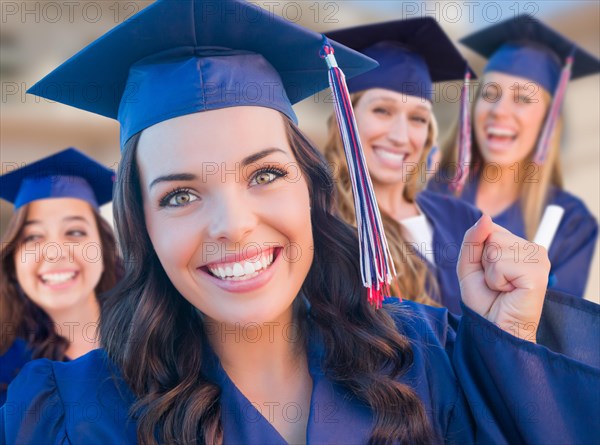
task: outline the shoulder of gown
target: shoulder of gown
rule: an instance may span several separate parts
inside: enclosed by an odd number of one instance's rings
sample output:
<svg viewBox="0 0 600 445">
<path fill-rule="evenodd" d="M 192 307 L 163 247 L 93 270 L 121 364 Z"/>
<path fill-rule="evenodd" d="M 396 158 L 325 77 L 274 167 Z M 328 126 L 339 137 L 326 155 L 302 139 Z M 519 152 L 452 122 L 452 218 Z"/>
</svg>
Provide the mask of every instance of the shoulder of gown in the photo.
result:
<svg viewBox="0 0 600 445">
<path fill-rule="evenodd" d="M 0 407 L 4 404 L 6 397 L 6 392 L 9 384 L 18 374 L 23 366 L 31 360 L 31 352 L 25 340 L 21 338 L 16 338 L 6 352 L 0 356 Z"/>
<path fill-rule="evenodd" d="M 550 286 L 554 289 L 580 297 L 584 295 L 592 261 L 595 251 L 598 234 L 598 223 L 596 219 L 590 212 L 582 200 L 566 191 L 554 188 L 551 192 L 548 203 L 561 206 L 565 211 L 548 254 L 552 265 L 551 272 Z"/>
<path fill-rule="evenodd" d="M 128 419 L 128 412 L 133 400 L 133 396 L 102 349 L 97 349 L 71 362 L 55 362 L 45 359 L 35 360 L 27 364 L 9 387 L 7 401 L 0 411 L 0 422 L 6 443 L 17 444 L 97 444 L 136 443 L 135 428 Z"/>
<path fill-rule="evenodd" d="M 418 194 L 416 200 L 421 208 L 426 207 L 429 215 L 430 214 L 447 222 L 453 222 L 448 220 L 449 214 L 453 217 L 457 216 L 461 217 L 461 221 L 465 221 L 467 225 L 471 220 L 473 224 L 481 217 L 482 212 L 473 205 L 463 200 L 451 195 L 439 193 L 439 192 L 426 189 Z"/>
</svg>

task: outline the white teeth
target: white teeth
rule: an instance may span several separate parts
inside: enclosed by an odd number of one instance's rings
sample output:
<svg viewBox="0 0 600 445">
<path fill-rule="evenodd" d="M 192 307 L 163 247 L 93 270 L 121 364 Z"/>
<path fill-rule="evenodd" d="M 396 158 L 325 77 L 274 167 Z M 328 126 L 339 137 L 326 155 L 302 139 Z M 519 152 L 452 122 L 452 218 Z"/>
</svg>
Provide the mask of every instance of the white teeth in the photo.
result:
<svg viewBox="0 0 600 445">
<path fill-rule="evenodd" d="M 254 265 L 249 262 L 245 262 L 243 268 L 245 276 L 246 275 L 248 275 L 254 272 Z"/>
<path fill-rule="evenodd" d="M 489 127 L 487 130 L 488 135 L 492 136 L 507 137 L 513 137 L 515 136 L 515 132 L 511 130 L 502 128 L 493 127 Z"/>
<path fill-rule="evenodd" d="M 393 152 L 380 148 L 375 149 L 375 150 L 379 156 L 385 159 L 399 162 L 404 161 L 407 156 L 407 154 L 405 153 L 401 153 Z"/>
<path fill-rule="evenodd" d="M 245 274 L 244 271 L 244 269 L 240 263 L 235 263 L 233 267 L 233 276 L 238 277 L 239 277 Z"/>
<path fill-rule="evenodd" d="M 233 280 L 250 278 L 256 275 L 259 270 L 268 268 L 273 263 L 274 254 L 272 250 L 268 256 L 262 256 L 254 262 L 246 261 L 239 263 L 230 263 L 226 265 L 212 266 L 208 266 L 208 268 L 212 274 L 222 279 Z"/>
<path fill-rule="evenodd" d="M 67 272 L 63 273 L 52 273 L 44 274 L 40 277 L 44 283 L 51 284 L 58 284 L 63 283 L 75 277 L 76 272 Z"/>
</svg>

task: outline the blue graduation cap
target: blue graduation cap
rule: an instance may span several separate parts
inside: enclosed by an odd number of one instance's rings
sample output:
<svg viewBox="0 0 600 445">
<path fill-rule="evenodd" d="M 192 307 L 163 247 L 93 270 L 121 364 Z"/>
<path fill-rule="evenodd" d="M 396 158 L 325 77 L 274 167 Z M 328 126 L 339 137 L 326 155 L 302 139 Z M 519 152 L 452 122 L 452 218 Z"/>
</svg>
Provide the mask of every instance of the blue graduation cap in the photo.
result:
<svg viewBox="0 0 600 445">
<path fill-rule="evenodd" d="M 489 60 L 483 72 L 500 72 L 528 79 L 537 83 L 554 97 L 540 136 L 534 159 L 538 164 L 542 164 L 545 160 L 551 135 L 557 120 L 569 79 L 575 79 L 600 72 L 600 60 L 587 52 L 577 45 L 530 15 L 524 14 L 478 31 L 463 38 L 459 41 Z"/>
<path fill-rule="evenodd" d="M 118 120 L 121 125 L 121 147 L 131 136 L 156 123 L 186 114 L 235 106 L 262 106 L 275 109 L 297 122 L 291 105 L 328 87 L 327 69 L 319 55 L 323 36 L 283 19 L 253 4 L 238 0 L 158 0 L 92 43 L 29 89 L 29 93 Z M 376 67 L 375 62 L 357 52 L 334 43 L 337 59 L 349 77 Z"/>
<path fill-rule="evenodd" d="M 336 110 L 344 110 L 339 114 L 341 126 L 346 127 L 354 121 L 343 78 L 360 74 L 377 66 L 375 61 L 354 50 L 327 40 L 322 35 L 285 20 L 253 4 L 239 0 L 158 0 L 95 41 L 63 64 L 31 88 L 30 93 L 118 120 L 121 125 L 121 148 L 135 134 L 162 121 L 192 113 L 238 106 L 259 106 L 278 110 L 293 121 L 297 120 L 291 105 L 332 85 L 334 92 Z M 380 306 L 385 290 L 382 281 L 391 281 L 389 253 L 385 243 L 377 207 L 361 153 L 357 148 L 350 157 L 362 174 L 355 193 L 368 197 L 362 200 L 366 218 L 359 214 L 356 221 L 366 220 L 365 229 L 359 232 L 363 284 L 370 289 L 369 299 Z"/>
<path fill-rule="evenodd" d="M 437 21 L 430 17 L 409 19 L 386 22 L 338 30 L 327 33 L 329 37 L 362 53 L 378 61 L 380 66 L 375 69 L 348 81 L 348 88 L 352 93 L 371 88 L 383 88 L 409 95 L 420 97 L 432 101 L 433 83 L 438 82 L 463 79 L 466 73 L 470 71 L 469 66 Z"/>
<path fill-rule="evenodd" d="M 534 81 L 553 94 L 558 86 L 562 70 L 569 56 L 573 56 L 573 61 L 570 78 L 575 79 L 600 72 L 600 61 L 577 45 L 538 20 L 528 15 L 521 15 L 514 18 L 497 24 L 471 34 L 459 40 L 463 44 L 489 60 L 484 72 L 496 71 L 521 77 Z"/>
<path fill-rule="evenodd" d="M 96 209 L 100 206 L 111 201 L 112 197 L 114 178 L 114 172 L 74 148 L 69 148 L 13 171 L 0 176 L 0 197 L 14 204 L 15 210 L 35 200 L 57 198 L 75 198 L 83 200 L 91 204 Z"/>
</svg>

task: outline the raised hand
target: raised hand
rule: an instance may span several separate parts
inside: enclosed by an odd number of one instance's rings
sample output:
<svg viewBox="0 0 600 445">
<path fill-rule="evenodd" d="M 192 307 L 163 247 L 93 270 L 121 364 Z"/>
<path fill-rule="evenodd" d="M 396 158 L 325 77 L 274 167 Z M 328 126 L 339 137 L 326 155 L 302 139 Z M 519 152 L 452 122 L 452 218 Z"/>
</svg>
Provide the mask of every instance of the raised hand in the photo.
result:
<svg viewBox="0 0 600 445">
<path fill-rule="evenodd" d="M 489 216 L 485 215 L 465 233 L 457 268 L 463 302 L 470 308 L 502 329 L 520 338 L 535 342 L 536 334 L 548 281 L 550 264 L 546 250 L 542 247 L 514 235 L 505 229 L 493 223 Z"/>
</svg>

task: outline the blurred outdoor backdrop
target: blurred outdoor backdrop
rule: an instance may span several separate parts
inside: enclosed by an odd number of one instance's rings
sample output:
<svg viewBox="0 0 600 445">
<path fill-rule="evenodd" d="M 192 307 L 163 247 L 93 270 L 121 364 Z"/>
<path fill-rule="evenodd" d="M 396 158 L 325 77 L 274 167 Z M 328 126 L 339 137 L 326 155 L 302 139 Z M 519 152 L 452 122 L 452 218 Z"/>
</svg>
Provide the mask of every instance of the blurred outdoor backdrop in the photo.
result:
<svg viewBox="0 0 600 445">
<path fill-rule="evenodd" d="M 25 1 L 1 1 L 0 44 L 1 51 L 0 70 L 2 93 L 0 108 L 0 159 L 3 173 L 70 146 L 76 147 L 115 169 L 119 160 L 118 124 L 112 120 L 27 95 L 25 91 L 44 75 L 99 36 L 153 1 L 71 1 L 29 0 Z M 532 1 L 401 1 L 395 0 L 281 1 L 273 0 L 252 2 L 288 19 L 319 32 L 362 24 L 405 18 L 433 16 L 455 40 L 473 31 L 524 12 L 530 13 L 576 42 L 596 56 L 600 56 L 600 1 L 584 1 L 552 0 Z M 564 108 L 564 128 L 562 154 L 566 189 L 581 197 L 597 219 L 600 214 L 600 75 L 570 83 Z M 301 127 L 318 144 L 323 144 L 326 132 L 326 121 L 333 108 L 322 95 L 304 101 L 296 107 Z M 442 142 L 456 120 L 458 84 L 447 84 L 438 88 L 434 108 L 440 124 Z M 588 299 L 600 302 L 600 268 L 597 247 L 586 295 Z M 485 61 L 460 45 L 460 49 L 479 74 Z M 0 207 L 0 231 L 4 231 L 12 207 L 3 201 Z M 104 206 L 102 213 L 112 222 L 111 206 Z"/>
</svg>

